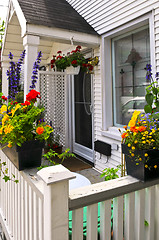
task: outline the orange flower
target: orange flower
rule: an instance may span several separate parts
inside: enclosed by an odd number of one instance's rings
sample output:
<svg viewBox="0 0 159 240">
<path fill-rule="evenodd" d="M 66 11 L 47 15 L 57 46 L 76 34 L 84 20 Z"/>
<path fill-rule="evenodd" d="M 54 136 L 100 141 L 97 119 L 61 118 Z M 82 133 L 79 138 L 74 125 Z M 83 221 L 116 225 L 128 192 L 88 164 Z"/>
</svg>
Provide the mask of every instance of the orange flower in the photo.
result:
<svg viewBox="0 0 159 240">
<path fill-rule="evenodd" d="M 146 129 L 147 128 L 143 126 L 139 126 L 138 131 L 141 132 L 145 131 Z"/>
<path fill-rule="evenodd" d="M 44 128 L 42 127 L 38 127 L 36 130 L 36 131 L 39 135 L 43 133 L 44 132 Z"/>
<path fill-rule="evenodd" d="M 127 134 L 128 133 L 124 133 L 120 136 L 123 138 L 125 138 Z"/>
<path fill-rule="evenodd" d="M 130 131 L 133 132 L 138 132 L 138 128 L 137 130 L 136 126 L 132 126 L 134 127 L 130 127 Z"/>
<path fill-rule="evenodd" d="M 46 127 L 53 128 L 49 125 L 46 125 Z"/>
</svg>

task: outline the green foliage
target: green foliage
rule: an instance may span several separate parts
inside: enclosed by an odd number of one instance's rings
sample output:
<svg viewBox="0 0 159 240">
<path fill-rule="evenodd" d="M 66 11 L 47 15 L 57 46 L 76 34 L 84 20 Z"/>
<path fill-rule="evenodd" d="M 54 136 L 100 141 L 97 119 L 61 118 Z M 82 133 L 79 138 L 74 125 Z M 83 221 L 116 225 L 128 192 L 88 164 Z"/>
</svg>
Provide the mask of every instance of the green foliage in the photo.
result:
<svg viewBox="0 0 159 240">
<path fill-rule="evenodd" d="M 118 174 L 116 173 L 121 169 L 121 165 L 118 165 L 117 168 L 106 168 L 104 169 L 102 174 L 100 175 L 101 179 L 103 176 L 105 181 L 106 181 L 114 179 L 119 178 Z"/>
<path fill-rule="evenodd" d="M 0 50 L 2 46 L 2 38 L 4 34 L 5 28 L 4 24 L 5 26 L 5 22 L 3 20 L 1 25 L 0 23 Z"/>
<path fill-rule="evenodd" d="M 43 168 L 56 165 L 61 164 L 62 164 L 64 160 L 71 157 L 75 157 L 75 155 L 74 154 L 69 152 L 70 150 L 68 147 L 64 152 L 60 154 L 58 153 L 57 153 L 51 149 L 45 154 L 43 156 L 43 164 L 39 167 L 36 169 L 41 170 Z M 47 160 L 49 162 L 49 166 L 48 164 L 44 164 Z M 59 162 L 58 160 L 60 160 L 60 164 Z"/>
<path fill-rule="evenodd" d="M 5 182 L 12 181 L 16 183 L 20 182 L 16 179 L 14 174 L 13 173 L 10 177 L 8 174 L 8 169 L 6 165 L 6 162 L 1 162 L 1 158 L 0 161 L 0 176 L 3 175 L 3 178 L 2 178 Z"/>
<path fill-rule="evenodd" d="M 159 110 L 159 89 L 157 81 L 153 81 L 147 88 L 146 86 L 146 93 L 145 97 L 147 104 L 144 108 L 146 114 L 147 113 L 151 113 L 158 112 Z"/>
<path fill-rule="evenodd" d="M 1 107 L 2 117 L 2 125 L 0 129 L 2 138 L 0 142 L 4 144 L 5 143 L 10 143 L 9 145 L 10 147 L 16 144 L 19 146 L 21 146 L 23 142 L 28 141 L 35 139 L 42 141 L 47 139 L 53 130 L 51 127 L 44 122 L 38 122 L 39 116 L 43 113 L 44 109 L 45 108 L 39 108 L 35 106 L 33 102 L 31 102 L 30 105 L 26 106 L 19 104 L 14 105 L 13 103 L 9 103 L 9 106 L 4 105 Z M 38 131 L 39 129 L 43 131 L 39 133 Z M 6 110 L 3 112 L 3 110 L 6 106 Z M 6 115 L 6 111 L 7 109 L 7 113 Z"/>
<path fill-rule="evenodd" d="M 149 224 L 147 220 L 144 220 L 144 224 L 147 228 L 149 225 Z"/>
<path fill-rule="evenodd" d="M 24 101 L 24 93 L 25 92 L 21 91 L 17 93 L 15 97 L 15 101 L 19 103 L 23 103 Z"/>
</svg>

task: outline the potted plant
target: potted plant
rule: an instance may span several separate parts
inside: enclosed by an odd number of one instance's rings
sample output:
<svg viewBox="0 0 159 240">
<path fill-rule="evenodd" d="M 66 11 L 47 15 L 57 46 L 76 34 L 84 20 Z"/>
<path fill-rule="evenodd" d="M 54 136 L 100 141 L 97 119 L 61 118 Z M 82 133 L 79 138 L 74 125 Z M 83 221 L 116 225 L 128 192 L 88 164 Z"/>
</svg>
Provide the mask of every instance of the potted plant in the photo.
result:
<svg viewBox="0 0 159 240">
<path fill-rule="evenodd" d="M 44 142 L 48 139 L 50 135 L 53 131 L 52 127 L 47 124 L 43 119 L 39 121 L 39 117 L 43 112 L 45 108 L 40 108 L 35 105 L 36 99 L 40 97 L 40 93 L 35 90 L 32 90 L 27 94 L 25 103 L 19 103 L 12 101 L 7 105 L 3 104 L 0 110 L 2 124 L 0 128 L 0 135 L 1 137 L 0 142 L 2 145 L 2 149 L 18 169 L 18 170 L 22 170 L 28 167 L 36 167 L 41 165 L 41 159 L 42 149 L 44 146 Z"/>
<path fill-rule="evenodd" d="M 62 51 L 58 51 L 57 53 L 57 57 L 56 55 L 53 55 L 53 59 L 51 61 L 51 68 L 54 69 L 55 69 L 56 66 L 57 71 L 62 71 L 66 70 L 66 73 L 69 74 L 78 74 L 80 69 L 80 68 L 84 71 L 90 73 L 92 73 L 93 69 L 93 65 L 87 62 L 87 60 L 81 52 L 81 46 L 77 46 L 76 49 L 71 51 L 71 54 L 69 51 L 66 56 L 62 54 Z"/>
<path fill-rule="evenodd" d="M 125 155 L 127 174 L 137 178 L 143 181 L 146 181 L 155 178 L 159 177 L 159 120 L 158 122 L 159 113 L 149 114 L 151 113 L 145 114 L 140 114 L 140 111 L 135 111 L 133 114 L 128 126 L 124 126 L 125 130 L 122 134 L 122 151 Z"/>
<path fill-rule="evenodd" d="M 52 132 L 47 140 L 45 144 L 44 152 L 47 153 L 50 149 L 59 154 L 63 153 L 62 152 L 62 149 L 63 147 L 61 143 L 60 142 L 60 135 L 58 134 L 54 134 L 56 133 Z"/>
</svg>

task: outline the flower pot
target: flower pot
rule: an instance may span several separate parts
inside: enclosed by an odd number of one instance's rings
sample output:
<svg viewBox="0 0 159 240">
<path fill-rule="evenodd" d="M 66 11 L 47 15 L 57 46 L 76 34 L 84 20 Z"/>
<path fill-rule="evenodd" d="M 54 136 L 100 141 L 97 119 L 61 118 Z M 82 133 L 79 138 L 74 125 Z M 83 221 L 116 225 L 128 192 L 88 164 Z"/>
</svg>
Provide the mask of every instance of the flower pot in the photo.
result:
<svg viewBox="0 0 159 240">
<path fill-rule="evenodd" d="M 27 141 L 23 143 L 21 147 L 17 146 L 17 145 L 12 147 L 12 148 L 7 147 L 7 146 L 2 149 L 2 150 L 6 155 L 19 171 L 29 168 L 39 167 L 41 165 L 42 149 L 44 146 L 44 142 L 41 142 L 37 140 L 33 140 L 31 141 Z"/>
<path fill-rule="evenodd" d="M 127 145 L 123 144 L 122 145 L 122 153 L 125 154 L 126 169 L 127 173 L 127 174 L 140 180 L 144 182 L 145 181 L 151 180 L 157 178 L 159 178 L 159 150 L 154 149 L 150 150 L 135 150 L 134 152 L 134 156 L 131 156 L 130 151 L 129 153 L 130 149 Z M 149 154 L 148 155 L 148 157 L 145 157 L 145 153 Z M 143 159 L 140 162 L 139 158 Z"/>
<path fill-rule="evenodd" d="M 80 66 L 75 67 L 71 66 L 69 67 L 67 67 L 65 71 L 66 71 L 66 74 L 71 75 L 78 75 L 80 70 Z"/>
</svg>

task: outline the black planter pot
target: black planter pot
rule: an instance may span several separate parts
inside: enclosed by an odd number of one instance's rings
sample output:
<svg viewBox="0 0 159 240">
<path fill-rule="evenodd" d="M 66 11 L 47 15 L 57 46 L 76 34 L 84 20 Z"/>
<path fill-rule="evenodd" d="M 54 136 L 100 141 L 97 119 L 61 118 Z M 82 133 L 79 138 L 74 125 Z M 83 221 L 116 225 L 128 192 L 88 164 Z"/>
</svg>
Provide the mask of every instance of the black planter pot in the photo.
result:
<svg viewBox="0 0 159 240">
<path fill-rule="evenodd" d="M 154 149 L 150 150 L 135 150 L 134 155 L 135 153 L 134 157 L 131 156 L 129 152 L 130 148 L 127 145 L 123 144 L 122 145 L 122 153 L 125 154 L 126 170 L 128 175 L 129 175 L 138 179 L 142 181 L 146 181 L 151 180 L 157 178 L 159 178 L 159 150 Z M 146 152 L 148 154 L 148 158 L 144 156 Z M 142 161 L 137 160 L 140 156 L 142 159 Z M 156 164 L 157 168 L 153 168 Z M 148 167 L 147 169 L 145 166 L 146 164 Z"/>
<path fill-rule="evenodd" d="M 44 142 L 41 142 L 37 140 L 33 140 L 31 141 L 27 141 L 23 143 L 21 147 L 17 146 L 17 145 L 11 148 L 7 147 L 4 147 L 2 150 L 6 155 L 19 171 L 29 168 L 39 167 L 41 165 L 42 149 L 44 146 Z"/>
</svg>

